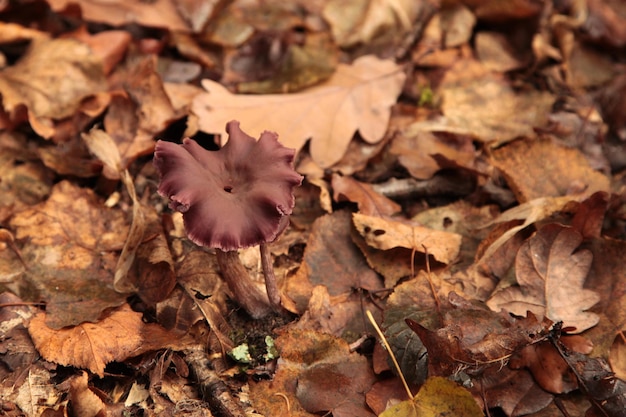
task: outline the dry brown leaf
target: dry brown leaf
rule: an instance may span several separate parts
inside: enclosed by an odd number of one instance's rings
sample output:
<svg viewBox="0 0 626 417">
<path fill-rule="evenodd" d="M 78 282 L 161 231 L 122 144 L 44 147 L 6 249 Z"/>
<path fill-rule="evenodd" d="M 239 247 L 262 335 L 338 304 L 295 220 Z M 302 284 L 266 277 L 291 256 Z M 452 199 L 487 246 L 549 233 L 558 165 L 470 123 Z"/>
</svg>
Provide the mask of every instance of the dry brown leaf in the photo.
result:
<svg viewBox="0 0 626 417">
<path fill-rule="evenodd" d="M 130 306 L 124 304 L 101 321 L 94 323 L 86 322 L 78 325 L 57 330 L 49 328 L 46 324 L 46 314 L 42 313 L 34 317 L 30 322 L 28 329 L 35 346 L 44 359 L 61 365 L 87 369 L 103 378 L 105 365 L 114 361 L 122 361 L 132 356 L 136 356 L 151 350 L 166 347 L 173 340 L 160 325 L 143 323 L 142 314 L 131 310 Z"/>
<path fill-rule="evenodd" d="M 372 216 L 389 216 L 401 211 L 401 206 L 374 190 L 372 185 L 355 180 L 351 177 L 347 177 L 336 174 L 333 174 L 331 182 L 335 201 L 340 201 L 349 200 L 357 203 L 360 213 Z"/>
<path fill-rule="evenodd" d="M 155 0 L 148 3 L 139 0 L 109 1 L 104 2 L 100 1 L 86 0 L 47 0 L 53 10 L 59 12 L 65 10 L 73 3 L 79 5 L 82 12 L 82 17 L 88 21 L 108 23 L 113 26 L 121 26 L 132 23 L 136 23 L 150 27 L 162 27 L 172 30 L 189 31 L 192 25 L 186 22 L 179 13 L 176 6 L 178 2 L 170 0 Z"/>
<path fill-rule="evenodd" d="M 84 371 L 80 373 L 82 374 L 71 377 L 69 381 L 70 386 L 69 395 L 69 400 L 74 414 L 83 417 L 95 417 L 106 413 L 106 405 L 101 398 L 89 388 L 89 381 L 88 374 Z"/>
<path fill-rule="evenodd" d="M 494 151 L 492 163 L 501 170 L 509 185 L 520 203 L 542 197 L 557 196 L 562 196 L 570 194 L 581 194 L 587 197 L 598 191 L 610 191 L 609 179 L 603 174 L 592 169 L 584 156 L 579 150 L 565 147 L 548 140 L 517 140 Z"/>
<path fill-rule="evenodd" d="M 446 72 L 439 91 L 443 100 L 442 108 L 443 117 L 418 123 L 426 131 L 471 135 L 477 140 L 495 145 L 502 144 L 518 137 L 535 137 L 533 127 L 544 125 L 550 112 L 555 99 L 551 94 L 541 91 L 515 91 L 508 80 L 503 76 L 489 72 L 480 63 L 470 60 L 460 60 Z"/>
<path fill-rule="evenodd" d="M 295 94 L 267 95 L 236 95 L 231 93 L 220 84 L 210 80 L 204 80 L 203 85 L 208 93 L 197 95 L 191 109 L 199 118 L 199 129 L 205 132 L 225 135 L 225 125 L 235 114 L 245 130 L 259 133 L 266 129 L 279 133 L 281 142 L 287 147 L 301 149 L 307 140 L 311 139 L 311 154 L 315 162 L 325 168 L 339 161 L 344 154 L 354 134 L 358 130 L 362 138 L 369 143 L 376 143 L 382 139 L 386 131 L 390 116 L 390 108 L 395 103 L 404 83 L 405 75 L 399 66 L 389 60 L 381 60 L 373 56 L 361 56 L 351 65 L 339 65 L 336 72 L 327 82 Z"/>
<path fill-rule="evenodd" d="M 528 310 L 537 315 L 546 317 L 556 322 L 563 321 L 563 327 L 575 327 L 578 333 L 595 326 L 599 319 L 597 315 L 586 311 L 600 300 L 598 294 L 583 287 L 592 262 L 592 253 L 587 249 L 575 251 L 582 241 L 582 236 L 572 228 L 556 224 L 548 224 L 542 228 L 521 247 L 516 258 L 516 275 L 519 286 L 509 287 L 497 292 L 487 301 L 487 305 L 496 312 L 502 309 L 523 317 Z"/>
<path fill-rule="evenodd" d="M 117 293 L 112 289 L 113 272 L 117 258 L 117 252 L 121 249 L 128 230 L 125 215 L 120 209 L 107 209 L 91 190 L 83 189 L 66 180 L 55 185 L 50 196 L 46 201 L 16 214 L 9 222 L 20 245 L 20 250 L 28 268 L 19 279 L 37 289 L 39 297 L 47 302 L 48 326 L 55 327 L 74 325 L 86 320 L 96 320 L 104 309 L 122 304 L 126 296 Z"/>
<path fill-rule="evenodd" d="M 18 111 L 20 105 L 27 106 L 29 120 L 34 130 L 42 137 L 49 138 L 54 134 L 53 121 L 71 116 L 80 108 L 82 100 L 91 95 L 104 91 L 106 86 L 102 64 L 99 57 L 94 54 L 86 44 L 70 39 L 59 39 L 34 41 L 18 63 L 3 70 L 0 74 L 0 92 L 2 96 L 4 109 L 10 114 Z"/>
<path fill-rule="evenodd" d="M 469 136 L 445 135 L 439 136 L 431 132 L 423 131 L 420 124 L 416 123 L 410 126 L 403 132 L 393 139 L 389 152 L 397 157 L 401 165 L 405 167 L 414 178 L 421 179 L 431 178 L 441 167 L 432 156 L 441 155 L 462 167 L 473 168 L 476 151 Z"/>
<path fill-rule="evenodd" d="M 415 20 L 426 5 L 422 3 L 410 0 L 379 0 L 359 1 L 329 0 L 324 7 L 323 16 L 330 24 L 333 36 L 338 44 L 343 47 L 349 47 L 374 41 L 381 42 L 381 37 L 400 38 L 410 30 Z"/>
<path fill-rule="evenodd" d="M 353 222 L 356 228 L 365 239 L 367 244 L 378 249 L 386 250 L 398 247 L 413 249 L 423 254 L 426 250 L 438 261 L 447 264 L 455 260 L 459 253 L 462 239 L 461 235 L 427 228 L 423 226 L 354 213 Z"/>
<path fill-rule="evenodd" d="M 325 215 L 317 219 L 311 227 L 311 233 L 308 239 L 301 266 L 295 275 L 290 278 L 287 284 L 289 296 L 297 302 L 302 312 L 308 304 L 314 285 L 326 285 L 329 295 L 336 296 L 352 292 L 357 288 L 373 291 L 381 289 L 382 285 L 380 278 L 367 264 L 359 250 L 352 241 L 351 234 L 350 213 L 344 210 Z"/>
</svg>

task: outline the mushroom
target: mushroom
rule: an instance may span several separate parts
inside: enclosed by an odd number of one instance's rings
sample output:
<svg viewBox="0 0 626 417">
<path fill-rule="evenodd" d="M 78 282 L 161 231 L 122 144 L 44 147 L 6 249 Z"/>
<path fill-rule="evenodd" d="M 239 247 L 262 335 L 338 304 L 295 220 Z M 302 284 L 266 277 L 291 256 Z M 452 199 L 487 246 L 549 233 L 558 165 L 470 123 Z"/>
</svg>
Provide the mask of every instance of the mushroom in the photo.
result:
<svg viewBox="0 0 626 417">
<path fill-rule="evenodd" d="M 258 141 L 242 131 L 237 121 L 231 121 L 225 126 L 230 139 L 219 151 L 208 151 L 189 138 L 184 139 L 182 145 L 157 140 L 154 156 L 154 164 L 160 175 L 159 193 L 171 200 L 170 207 L 182 213 L 186 232 L 194 243 L 216 249 L 217 258 L 223 277 L 237 302 L 254 318 L 260 318 L 274 311 L 281 311 L 281 302 L 268 243 L 274 241 L 284 230 L 289 222 L 288 218 L 295 204 L 293 189 L 301 184 L 303 177 L 293 169 L 295 150 L 287 148 L 280 144 L 276 133 L 264 131 Z M 241 262 L 237 250 L 260 244 L 261 261 L 266 285 L 267 295 L 255 286 Z"/>
</svg>

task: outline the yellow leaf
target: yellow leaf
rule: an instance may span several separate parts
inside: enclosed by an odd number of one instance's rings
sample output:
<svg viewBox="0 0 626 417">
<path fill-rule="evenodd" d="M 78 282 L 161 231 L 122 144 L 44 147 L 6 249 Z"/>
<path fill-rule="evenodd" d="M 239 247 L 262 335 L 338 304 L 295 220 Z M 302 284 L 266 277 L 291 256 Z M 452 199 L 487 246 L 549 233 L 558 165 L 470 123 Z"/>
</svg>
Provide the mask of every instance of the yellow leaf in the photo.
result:
<svg viewBox="0 0 626 417">
<path fill-rule="evenodd" d="M 483 413 L 470 393 L 464 388 L 454 382 L 442 377 L 431 377 L 424 384 L 416 396 L 411 400 L 404 401 L 384 411 L 379 417 L 441 417 L 445 416 L 466 417 L 483 417 Z"/>
</svg>

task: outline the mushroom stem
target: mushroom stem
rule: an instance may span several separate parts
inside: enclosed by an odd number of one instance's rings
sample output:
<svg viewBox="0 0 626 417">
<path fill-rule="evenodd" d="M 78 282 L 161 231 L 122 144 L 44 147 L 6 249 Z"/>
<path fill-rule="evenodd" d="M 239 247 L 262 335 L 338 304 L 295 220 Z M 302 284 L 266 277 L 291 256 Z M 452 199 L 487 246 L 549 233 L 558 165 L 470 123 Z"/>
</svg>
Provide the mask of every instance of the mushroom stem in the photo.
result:
<svg viewBox="0 0 626 417">
<path fill-rule="evenodd" d="M 252 318 L 257 319 L 264 317 L 271 313 L 273 309 L 266 294 L 252 281 L 246 269 L 241 262 L 237 251 L 224 251 L 220 249 L 216 249 L 217 259 L 223 277 L 231 291 L 236 302 L 244 308 Z"/>
<path fill-rule="evenodd" d="M 273 263 L 270 250 L 269 245 L 265 243 L 260 243 L 260 252 L 262 268 L 264 274 L 267 293 L 270 302 L 275 311 L 280 312 L 281 310 L 281 299 L 279 290 L 277 285 L 277 281 L 274 272 Z"/>
</svg>

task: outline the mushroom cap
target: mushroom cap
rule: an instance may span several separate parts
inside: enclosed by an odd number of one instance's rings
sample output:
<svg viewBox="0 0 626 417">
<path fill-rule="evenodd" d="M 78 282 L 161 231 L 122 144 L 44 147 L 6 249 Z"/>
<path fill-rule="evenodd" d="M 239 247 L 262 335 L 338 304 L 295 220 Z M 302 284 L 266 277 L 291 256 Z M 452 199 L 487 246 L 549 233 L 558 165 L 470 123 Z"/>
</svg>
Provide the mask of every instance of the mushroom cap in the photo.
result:
<svg viewBox="0 0 626 417">
<path fill-rule="evenodd" d="M 208 151 L 189 138 L 184 139 L 181 145 L 157 140 L 154 156 L 154 164 L 161 177 L 158 193 L 171 199 L 170 207 L 182 213 L 186 232 L 191 240 L 199 245 L 216 248 L 228 251 L 273 241 L 285 228 L 295 203 L 293 189 L 301 184 L 303 177 L 293 169 L 295 151 L 280 144 L 276 133 L 264 131 L 258 141 L 242 131 L 238 121 L 231 121 L 225 127 L 230 139 L 219 151 Z"/>
</svg>

